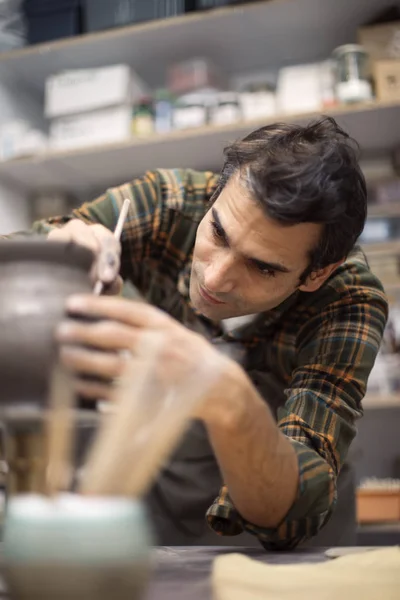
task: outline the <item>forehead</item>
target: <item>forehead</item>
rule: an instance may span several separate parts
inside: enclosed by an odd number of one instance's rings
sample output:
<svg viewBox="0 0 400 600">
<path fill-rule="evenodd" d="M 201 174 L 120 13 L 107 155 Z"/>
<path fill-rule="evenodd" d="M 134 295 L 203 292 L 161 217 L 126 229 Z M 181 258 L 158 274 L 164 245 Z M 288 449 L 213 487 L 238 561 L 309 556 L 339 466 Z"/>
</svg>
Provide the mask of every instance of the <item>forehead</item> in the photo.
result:
<svg viewBox="0 0 400 600">
<path fill-rule="evenodd" d="M 241 179 L 236 176 L 231 178 L 217 199 L 213 206 L 229 239 L 230 245 L 241 254 L 259 259 L 266 262 L 270 261 L 279 262 L 292 269 L 303 268 L 308 261 L 309 253 L 318 243 L 322 229 L 321 224 L 305 223 L 293 225 L 284 225 L 268 217 L 257 201 L 252 196 Z"/>
</svg>

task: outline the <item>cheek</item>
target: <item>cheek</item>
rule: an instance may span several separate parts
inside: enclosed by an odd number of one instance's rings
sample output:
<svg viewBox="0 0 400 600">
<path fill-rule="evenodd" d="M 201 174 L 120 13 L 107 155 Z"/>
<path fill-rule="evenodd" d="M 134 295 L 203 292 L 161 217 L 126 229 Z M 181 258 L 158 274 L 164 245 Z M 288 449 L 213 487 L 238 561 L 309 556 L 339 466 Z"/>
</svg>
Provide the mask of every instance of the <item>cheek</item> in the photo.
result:
<svg viewBox="0 0 400 600">
<path fill-rule="evenodd" d="M 294 292 L 295 288 L 291 281 L 288 281 L 278 276 L 277 277 L 265 278 L 260 278 L 257 282 L 253 280 L 251 284 L 249 283 L 242 289 L 244 289 L 243 293 L 247 298 L 256 304 L 262 306 L 263 304 L 270 305 L 274 305 L 278 304 L 289 296 Z"/>
</svg>

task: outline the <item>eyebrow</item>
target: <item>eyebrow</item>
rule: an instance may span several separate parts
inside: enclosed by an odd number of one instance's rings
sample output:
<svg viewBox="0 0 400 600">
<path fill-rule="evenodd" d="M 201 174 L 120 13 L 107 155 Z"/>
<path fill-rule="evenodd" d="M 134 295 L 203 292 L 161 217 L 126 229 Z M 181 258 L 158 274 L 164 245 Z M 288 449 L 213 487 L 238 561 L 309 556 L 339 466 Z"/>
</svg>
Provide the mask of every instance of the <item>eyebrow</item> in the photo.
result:
<svg viewBox="0 0 400 600">
<path fill-rule="evenodd" d="M 246 259 L 255 264 L 260 269 L 272 270 L 284 273 L 288 273 L 291 271 L 287 267 L 279 263 L 271 262 L 267 262 L 251 257 L 246 256 Z M 213 219 L 219 230 L 221 235 L 224 239 L 228 245 L 230 245 L 228 236 L 221 223 L 218 213 L 215 208 L 212 208 L 212 213 Z"/>
</svg>

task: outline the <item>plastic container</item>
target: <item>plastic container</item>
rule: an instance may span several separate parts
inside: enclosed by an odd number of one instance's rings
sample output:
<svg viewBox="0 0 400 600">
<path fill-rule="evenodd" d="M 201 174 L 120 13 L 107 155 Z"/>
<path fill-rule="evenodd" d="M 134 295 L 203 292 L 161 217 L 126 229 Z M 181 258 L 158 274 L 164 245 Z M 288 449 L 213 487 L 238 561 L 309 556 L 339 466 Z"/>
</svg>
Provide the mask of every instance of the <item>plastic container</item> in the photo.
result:
<svg viewBox="0 0 400 600">
<path fill-rule="evenodd" d="M 85 30 L 89 32 L 117 27 L 145 21 L 165 18 L 185 13 L 185 0 L 83 0 Z"/>
<path fill-rule="evenodd" d="M 256 83 L 246 86 L 239 94 L 239 102 L 243 120 L 247 121 L 255 119 L 269 118 L 275 115 L 277 111 L 277 102 L 275 90 L 269 83 L 265 82 L 261 83 Z"/>
<path fill-rule="evenodd" d="M 174 128 L 180 130 L 201 127 L 207 124 L 208 116 L 208 107 L 203 95 L 192 94 L 178 98 L 174 108 L 173 119 Z"/>
<path fill-rule="evenodd" d="M 52 120 L 49 133 L 49 144 L 53 149 L 62 150 L 71 150 L 78 148 L 121 142 L 129 139 L 131 133 L 132 107 L 129 105 L 122 105 L 95 110 L 84 113 L 62 117 Z"/>
<path fill-rule="evenodd" d="M 153 102 L 150 97 L 143 97 L 135 106 L 133 110 L 132 125 L 132 134 L 136 136 L 146 136 L 151 135 L 154 131 L 154 121 Z"/>
<path fill-rule="evenodd" d="M 172 63 L 167 70 L 167 86 L 171 93 L 175 94 L 176 96 L 191 93 L 200 90 L 214 89 L 218 91 L 227 89 L 228 81 L 219 70 L 214 62 L 204 57 L 196 57 L 186 60 Z"/>
<path fill-rule="evenodd" d="M 25 0 L 23 6 L 25 16 L 27 23 L 27 39 L 29 44 L 33 44 L 45 42 L 62 38 L 74 36 L 82 32 L 81 21 L 81 4 L 80 0 Z"/>
<path fill-rule="evenodd" d="M 372 87 L 370 82 L 369 63 L 369 58 L 367 53 L 361 46 L 354 44 L 346 44 L 335 49 L 333 56 L 336 61 L 336 91 L 337 97 L 340 102 L 347 103 L 367 101 L 372 99 Z"/>
<path fill-rule="evenodd" d="M 164 89 L 160 89 L 155 93 L 154 108 L 155 131 L 160 134 L 167 133 L 172 130 L 173 112 L 173 98 L 169 91 Z"/>
<path fill-rule="evenodd" d="M 148 94 L 148 88 L 131 69 L 127 64 L 117 64 L 96 68 L 65 70 L 50 76 L 46 79 L 45 90 L 45 117 L 50 119 L 93 111 L 99 109 L 128 105 Z"/>
<path fill-rule="evenodd" d="M 226 125 L 234 123 L 241 119 L 241 110 L 239 105 L 238 96 L 235 92 L 223 92 L 218 95 L 217 102 L 210 108 L 210 120 L 213 125 Z"/>
</svg>

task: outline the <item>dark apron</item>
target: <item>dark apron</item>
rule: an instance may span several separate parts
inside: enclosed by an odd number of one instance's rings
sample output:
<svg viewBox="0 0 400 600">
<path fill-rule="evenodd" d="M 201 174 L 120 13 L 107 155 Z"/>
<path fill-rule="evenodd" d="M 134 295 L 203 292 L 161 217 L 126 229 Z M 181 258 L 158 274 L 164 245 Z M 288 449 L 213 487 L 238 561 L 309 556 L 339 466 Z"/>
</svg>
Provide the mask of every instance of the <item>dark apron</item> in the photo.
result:
<svg viewBox="0 0 400 600">
<path fill-rule="evenodd" d="M 211 530 L 206 522 L 205 513 L 218 495 L 223 482 L 204 424 L 193 421 L 169 463 L 160 474 L 156 483 L 146 499 L 149 512 L 152 518 L 158 543 L 166 546 L 183 545 L 215 545 L 250 546 L 259 545 L 257 538 L 246 532 L 237 536 L 219 536 Z M 333 546 L 356 545 L 355 494 L 355 479 L 352 467 L 345 463 L 338 478 L 338 500 L 336 509 L 329 522 L 314 539 L 307 542 L 307 546 Z M 275 417 L 278 408 L 284 404 L 285 398 L 282 385 L 269 373 L 252 371 L 248 373 L 260 393 L 266 399 Z M 233 347 L 229 344 L 230 354 Z"/>
<path fill-rule="evenodd" d="M 236 536 L 218 536 L 207 524 L 205 514 L 218 495 L 223 482 L 222 477 L 204 426 L 200 421 L 196 421 L 191 423 L 186 433 L 172 457 L 160 474 L 145 501 L 151 519 L 158 544 L 167 546 L 182 545 L 258 546 L 259 542 L 255 536 L 245 532 Z M 343 467 L 338 478 L 338 502 L 334 513 L 329 522 L 315 538 L 306 543 L 307 546 L 343 546 L 356 544 L 355 495 L 355 480 L 353 468 L 347 462 Z M 276 418 L 277 409 L 285 403 L 284 385 L 275 378 L 273 374 L 257 371 L 248 371 L 248 374 L 261 395 L 268 403 Z M 242 364 L 244 353 L 241 345 L 221 343 L 219 339 L 214 341 L 220 349 Z M 81 431 L 77 441 L 78 462 L 81 462 L 85 447 L 91 434 L 87 429 L 86 432 Z"/>
</svg>

